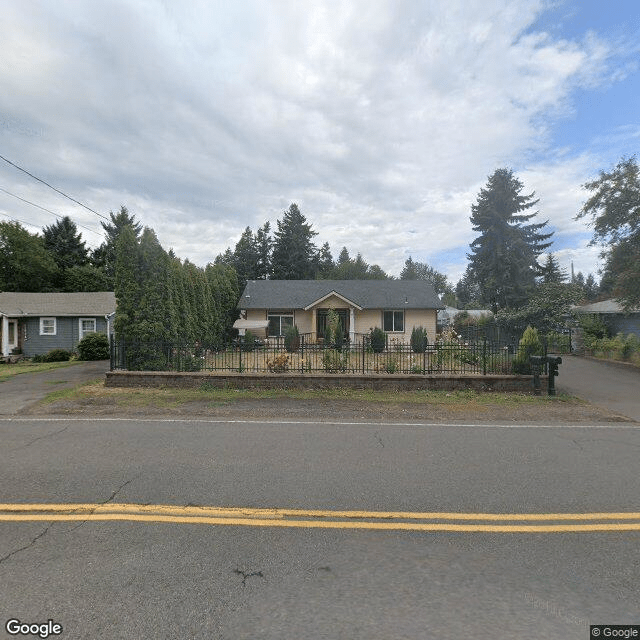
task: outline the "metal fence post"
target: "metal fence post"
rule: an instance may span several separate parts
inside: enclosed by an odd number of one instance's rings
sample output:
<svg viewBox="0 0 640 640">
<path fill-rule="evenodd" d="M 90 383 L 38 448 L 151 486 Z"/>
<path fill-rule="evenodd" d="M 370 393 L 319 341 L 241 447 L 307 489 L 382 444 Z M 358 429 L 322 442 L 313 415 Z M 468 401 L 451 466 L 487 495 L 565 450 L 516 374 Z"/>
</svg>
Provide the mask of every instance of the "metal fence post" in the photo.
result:
<svg viewBox="0 0 640 640">
<path fill-rule="evenodd" d="M 486 335 L 483 339 L 483 353 L 482 357 L 483 361 L 483 375 L 487 374 L 486 352 L 487 354 L 487 342 Z"/>
</svg>

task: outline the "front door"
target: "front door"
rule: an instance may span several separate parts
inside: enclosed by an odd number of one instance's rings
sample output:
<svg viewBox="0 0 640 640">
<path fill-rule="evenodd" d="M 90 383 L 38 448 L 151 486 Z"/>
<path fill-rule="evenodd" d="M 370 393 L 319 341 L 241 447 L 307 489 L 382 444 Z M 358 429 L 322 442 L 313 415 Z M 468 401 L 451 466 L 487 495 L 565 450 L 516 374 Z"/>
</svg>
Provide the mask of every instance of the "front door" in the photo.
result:
<svg viewBox="0 0 640 640">
<path fill-rule="evenodd" d="M 317 325 L 316 329 L 318 337 L 324 337 L 327 324 L 327 317 L 330 309 L 318 309 L 316 317 L 317 319 Z M 344 336 L 348 338 L 349 332 L 349 309 L 334 309 L 339 318 L 342 331 Z"/>
<path fill-rule="evenodd" d="M 8 320 L 8 347 L 10 354 L 13 349 L 15 349 L 18 347 L 18 335 L 17 320 Z"/>
</svg>

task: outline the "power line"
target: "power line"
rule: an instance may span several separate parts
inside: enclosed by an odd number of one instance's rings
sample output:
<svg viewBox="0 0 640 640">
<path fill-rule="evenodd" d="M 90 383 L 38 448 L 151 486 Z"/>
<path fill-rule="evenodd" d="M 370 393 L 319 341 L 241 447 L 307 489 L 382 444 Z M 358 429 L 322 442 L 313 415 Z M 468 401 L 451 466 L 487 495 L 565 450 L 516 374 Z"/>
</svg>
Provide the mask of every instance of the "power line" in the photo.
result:
<svg viewBox="0 0 640 640">
<path fill-rule="evenodd" d="M 0 191 L 21 201 L 31 205 L 55 216 L 62 219 L 65 217 L 37 204 L 29 201 L 0 187 Z M 74 222 L 75 225 L 80 227 L 86 230 L 99 236 L 99 237 L 103 237 L 103 235 L 79 223 Z"/>
<path fill-rule="evenodd" d="M 40 227 L 30 222 L 25 221 L 14 217 L 14 216 L 8 214 L 0 211 L 0 215 L 7 217 L 10 221 L 15 222 L 16 222 L 36 228 L 36 229 L 40 230 Z M 85 242 L 85 244 L 89 244 L 90 247 L 94 249 L 97 248 L 97 247 L 87 242 Z"/>
<path fill-rule="evenodd" d="M 0 156 L 2 160 L 36 180 L 47 186 L 61 195 L 86 209 L 104 219 L 110 221 L 107 217 L 94 210 L 83 203 L 70 196 L 38 177 L 1 155 Z"/>
</svg>

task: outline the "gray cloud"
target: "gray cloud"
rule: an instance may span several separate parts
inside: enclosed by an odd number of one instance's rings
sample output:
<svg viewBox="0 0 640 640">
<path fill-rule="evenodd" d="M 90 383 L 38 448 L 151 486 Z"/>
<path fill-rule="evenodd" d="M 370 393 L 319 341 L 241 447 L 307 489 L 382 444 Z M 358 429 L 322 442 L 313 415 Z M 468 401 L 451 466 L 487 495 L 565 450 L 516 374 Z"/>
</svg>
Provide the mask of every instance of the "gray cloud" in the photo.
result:
<svg viewBox="0 0 640 640">
<path fill-rule="evenodd" d="M 68 2 L 63 3 L 9 2 L 0 26 L 3 64 L 0 75 L 4 90 L 0 100 L 0 143 L 7 156 L 104 213 L 125 204 L 180 255 L 203 265 L 237 239 L 244 228 L 277 218 L 295 200 L 336 254 L 343 244 L 397 274 L 409 250 L 426 256 L 458 251 L 470 242 L 469 208 L 486 177 L 498 166 L 508 165 L 523 172 L 527 189 L 544 193 L 544 214 L 562 234 L 582 233 L 585 226 L 572 221 L 580 201 L 578 186 L 594 173 L 600 159 L 585 155 L 542 161 L 550 151 L 553 120 L 572 111 L 572 90 L 602 83 L 612 50 L 592 33 L 580 41 L 567 41 L 529 29 L 544 6 L 536 0 L 494 0 L 429 3 L 406 0 L 217 3 L 193 2 L 186 4 L 125 0 L 102 3 Z M 99 229 L 95 217 L 26 182 L 9 167 L 0 167 L 0 185 L 31 194 L 36 201 Z M 0 197 L 0 210 L 50 225 L 46 216 Z M 454 274 L 461 264 L 446 263 Z"/>
</svg>

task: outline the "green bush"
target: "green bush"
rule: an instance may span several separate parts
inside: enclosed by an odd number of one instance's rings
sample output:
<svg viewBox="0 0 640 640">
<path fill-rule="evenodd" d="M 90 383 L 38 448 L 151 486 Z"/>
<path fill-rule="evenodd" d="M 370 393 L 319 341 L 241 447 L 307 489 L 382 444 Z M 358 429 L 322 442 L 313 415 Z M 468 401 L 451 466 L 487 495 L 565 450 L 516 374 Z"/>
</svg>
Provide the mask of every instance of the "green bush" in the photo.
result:
<svg viewBox="0 0 640 640">
<path fill-rule="evenodd" d="M 300 337 L 298 328 L 294 324 L 285 330 L 284 337 L 284 343 L 286 351 L 290 353 L 293 353 L 298 351 L 300 344 Z"/>
<path fill-rule="evenodd" d="M 525 330 L 522 337 L 519 342 L 518 350 L 516 356 L 513 361 L 512 366 L 513 373 L 518 374 L 531 375 L 530 357 L 534 355 L 544 355 L 544 350 L 537 329 L 529 326 Z"/>
<path fill-rule="evenodd" d="M 32 358 L 33 362 L 56 362 L 69 361 L 73 355 L 73 353 L 69 351 L 62 349 L 56 348 L 58 349 L 53 349 L 48 352 L 49 353 L 37 355 Z"/>
<path fill-rule="evenodd" d="M 93 333 L 85 336 L 78 344 L 79 359 L 87 361 L 98 360 L 104 360 L 110 358 L 109 347 L 109 341 L 106 334 Z"/>
<path fill-rule="evenodd" d="M 377 327 L 372 329 L 369 336 L 371 348 L 374 353 L 380 353 L 384 351 L 386 344 L 386 336 L 384 332 L 381 328 Z"/>
<path fill-rule="evenodd" d="M 348 352 L 343 355 L 340 351 L 333 349 L 327 349 L 323 351 L 322 358 L 322 364 L 325 371 L 331 373 L 346 372 L 349 366 L 349 356 Z"/>
<path fill-rule="evenodd" d="M 247 329 L 244 336 L 240 337 L 242 351 L 249 352 L 254 350 L 256 345 L 256 337 L 251 331 Z"/>
<path fill-rule="evenodd" d="M 413 352 L 418 353 L 423 353 L 427 350 L 428 342 L 427 332 L 425 328 L 421 326 L 413 328 L 410 340 L 411 347 Z"/>
</svg>

